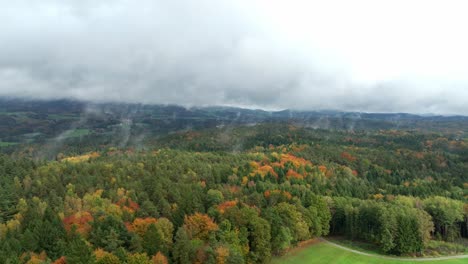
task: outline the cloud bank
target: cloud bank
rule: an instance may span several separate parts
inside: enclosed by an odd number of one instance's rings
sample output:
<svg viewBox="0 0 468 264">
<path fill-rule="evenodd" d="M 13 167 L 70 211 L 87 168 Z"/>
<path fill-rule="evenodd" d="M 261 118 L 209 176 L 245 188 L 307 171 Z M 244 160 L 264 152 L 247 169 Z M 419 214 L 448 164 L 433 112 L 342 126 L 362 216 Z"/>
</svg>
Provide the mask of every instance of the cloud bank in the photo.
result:
<svg viewBox="0 0 468 264">
<path fill-rule="evenodd" d="M 0 0 L 2 7 L 0 11 L 0 96 L 36 98 L 72 98 L 85 100 L 196 105 L 229 105 L 275 109 L 287 108 L 305 110 L 328 109 L 374 112 L 402 112 L 456 114 L 468 114 L 468 37 L 463 31 L 468 19 L 462 11 L 468 7 L 461 1 L 442 1 L 435 3 L 424 1 L 341 1 L 277 1 L 153 0 L 132 1 L 128 0 L 76 0 L 8 1 Z"/>
</svg>

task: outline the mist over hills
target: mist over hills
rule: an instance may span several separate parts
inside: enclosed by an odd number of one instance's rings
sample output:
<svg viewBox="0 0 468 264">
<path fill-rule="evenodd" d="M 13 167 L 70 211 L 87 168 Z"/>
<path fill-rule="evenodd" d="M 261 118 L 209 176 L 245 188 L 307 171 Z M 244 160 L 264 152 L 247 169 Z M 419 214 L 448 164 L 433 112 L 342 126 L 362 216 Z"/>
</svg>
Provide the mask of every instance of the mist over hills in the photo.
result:
<svg viewBox="0 0 468 264">
<path fill-rule="evenodd" d="M 453 134 L 455 138 L 465 138 L 463 131 L 467 131 L 468 116 L 421 115 L 402 113 L 368 113 L 333 111 L 301 111 L 293 110 L 271 111 L 222 106 L 200 107 L 194 107 L 188 108 L 175 105 L 160 105 L 117 103 L 96 103 L 83 101 L 65 100 L 31 100 L 0 98 L 0 141 L 3 147 L 40 142 L 58 142 L 81 139 L 85 140 L 96 139 L 119 146 L 136 145 L 142 145 L 145 140 L 180 131 L 186 131 L 215 128 L 227 130 L 234 126 L 253 126 L 257 124 L 270 123 L 291 124 L 298 127 L 318 129 L 352 131 L 383 130 L 414 130 L 430 132 L 447 132 Z"/>
</svg>

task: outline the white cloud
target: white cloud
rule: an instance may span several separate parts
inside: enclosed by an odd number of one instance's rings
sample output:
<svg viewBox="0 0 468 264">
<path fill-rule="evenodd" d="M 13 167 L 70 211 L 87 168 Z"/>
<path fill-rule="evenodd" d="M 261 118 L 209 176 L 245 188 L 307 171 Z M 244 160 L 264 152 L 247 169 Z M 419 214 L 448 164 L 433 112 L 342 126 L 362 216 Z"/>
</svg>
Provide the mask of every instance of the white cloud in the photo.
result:
<svg viewBox="0 0 468 264">
<path fill-rule="evenodd" d="M 464 13 L 468 6 L 464 1 L 369 1 L 314 1 L 298 0 L 286 1 L 248 0 L 227 1 L 202 0 L 154 1 L 145 0 L 93 1 L 52 0 L 34 1 L 20 0 L 12 1 L 0 0 L 2 22 L 0 26 L 0 95 L 49 98 L 70 97 L 88 100 L 111 100 L 154 103 L 175 103 L 187 105 L 223 104 L 277 108 L 321 109 L 326 108 L 366 111 L 425 112 L 468 114 L 468 35 L 464 33 L 468 18 Z"/>
</svg>

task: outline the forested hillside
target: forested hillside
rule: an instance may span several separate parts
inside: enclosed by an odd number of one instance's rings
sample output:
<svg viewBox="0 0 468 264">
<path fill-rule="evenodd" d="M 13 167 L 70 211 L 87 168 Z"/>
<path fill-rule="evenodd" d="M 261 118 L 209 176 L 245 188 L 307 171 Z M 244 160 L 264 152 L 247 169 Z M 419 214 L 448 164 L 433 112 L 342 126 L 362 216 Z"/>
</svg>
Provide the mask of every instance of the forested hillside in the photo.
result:
<svg viewBox="0 0 468 264">
<path fill-rule="evenodd" d="M 0 151 L 10 153 L 21 147 L 31 147 L 42 150 L 34 153 L 34 158 L 47 159 L 54 158 L 57 153 L 64 152 L 84 153 L 105 147 L 131 147 L 140 148 L 151 147 L 153 141 L 175 132 L 214 129 L 216 134 L 228 134 L 234 128 L 265 123 L 281 125 L 290 124 L 299 127 L 339 131 L 360 131 L 375 132 L 381 130 L 409 131 L 423 133 L 437 133 L 452 139 L 464 140 L 468 128 L 468 116 L 445 116 L 429 115 L 425 116 L 406 114 L 382 114 L 330 111 L 272 111 L 256 110 L 228 107 L 185 107 L 170 105 L 159 105 L 116 103 L 95 103 L 65 100 L 45 101 L 35 101 L 0 98 Z M 268 142 L 264 139 L 250 142 L 248 147 L 263 141 L 273 144 L 284 141 L 287 134 L 279 133 L 273 142 Z M 301 136 L 294 140 L 304 140 Z"/>
<path fill-rule="evenodd" d="M 468 236 L 468 146 L 463 131 L 451 134 L 398 130 L 352 131 L 315 129 L 284 123 L 265 123 L 256 125 L 241 125 L 176 132 L 148 140 L 143 148 L 90 144 L 89 136 L 81 136 L 63 143 L 52 160 L 39 159 L 34 155 L 47 146 L 36 143 L 18 146 L 0 158 L 0 263 L 268 263 L 273 256 L 283 254 L 300 242 L 319 236 L 337 235 L 370 243 L 391 255 L 423 255 L 434 241 L 442 241 L 463 248 Z"/>
</svg>

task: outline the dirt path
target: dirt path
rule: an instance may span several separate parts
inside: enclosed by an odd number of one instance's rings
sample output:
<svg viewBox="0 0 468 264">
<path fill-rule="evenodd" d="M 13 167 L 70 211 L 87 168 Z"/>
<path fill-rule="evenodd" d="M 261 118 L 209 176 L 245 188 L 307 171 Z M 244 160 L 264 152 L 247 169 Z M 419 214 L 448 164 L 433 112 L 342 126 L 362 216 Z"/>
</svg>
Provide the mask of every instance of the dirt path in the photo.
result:
<svg viewBox="0 0 468 264">
<path fill-rule="evenodd" d="M 468 255 L 463 255 L 447 256 L 439 257 L 417 258 L 406 258 L 392 257 L 379 255 L 375 254 L 371 254 L 364 252 L 356 250 L 337 244 L 323 238 L 320 238 L 320 240 L 334 246 L 347 251 L 366 256 L 376 257 L 379 258 L 391 260 L 410 261 L 435 261 L 442 260 L 461 259 L 468 258 Z"/>
</svg>

